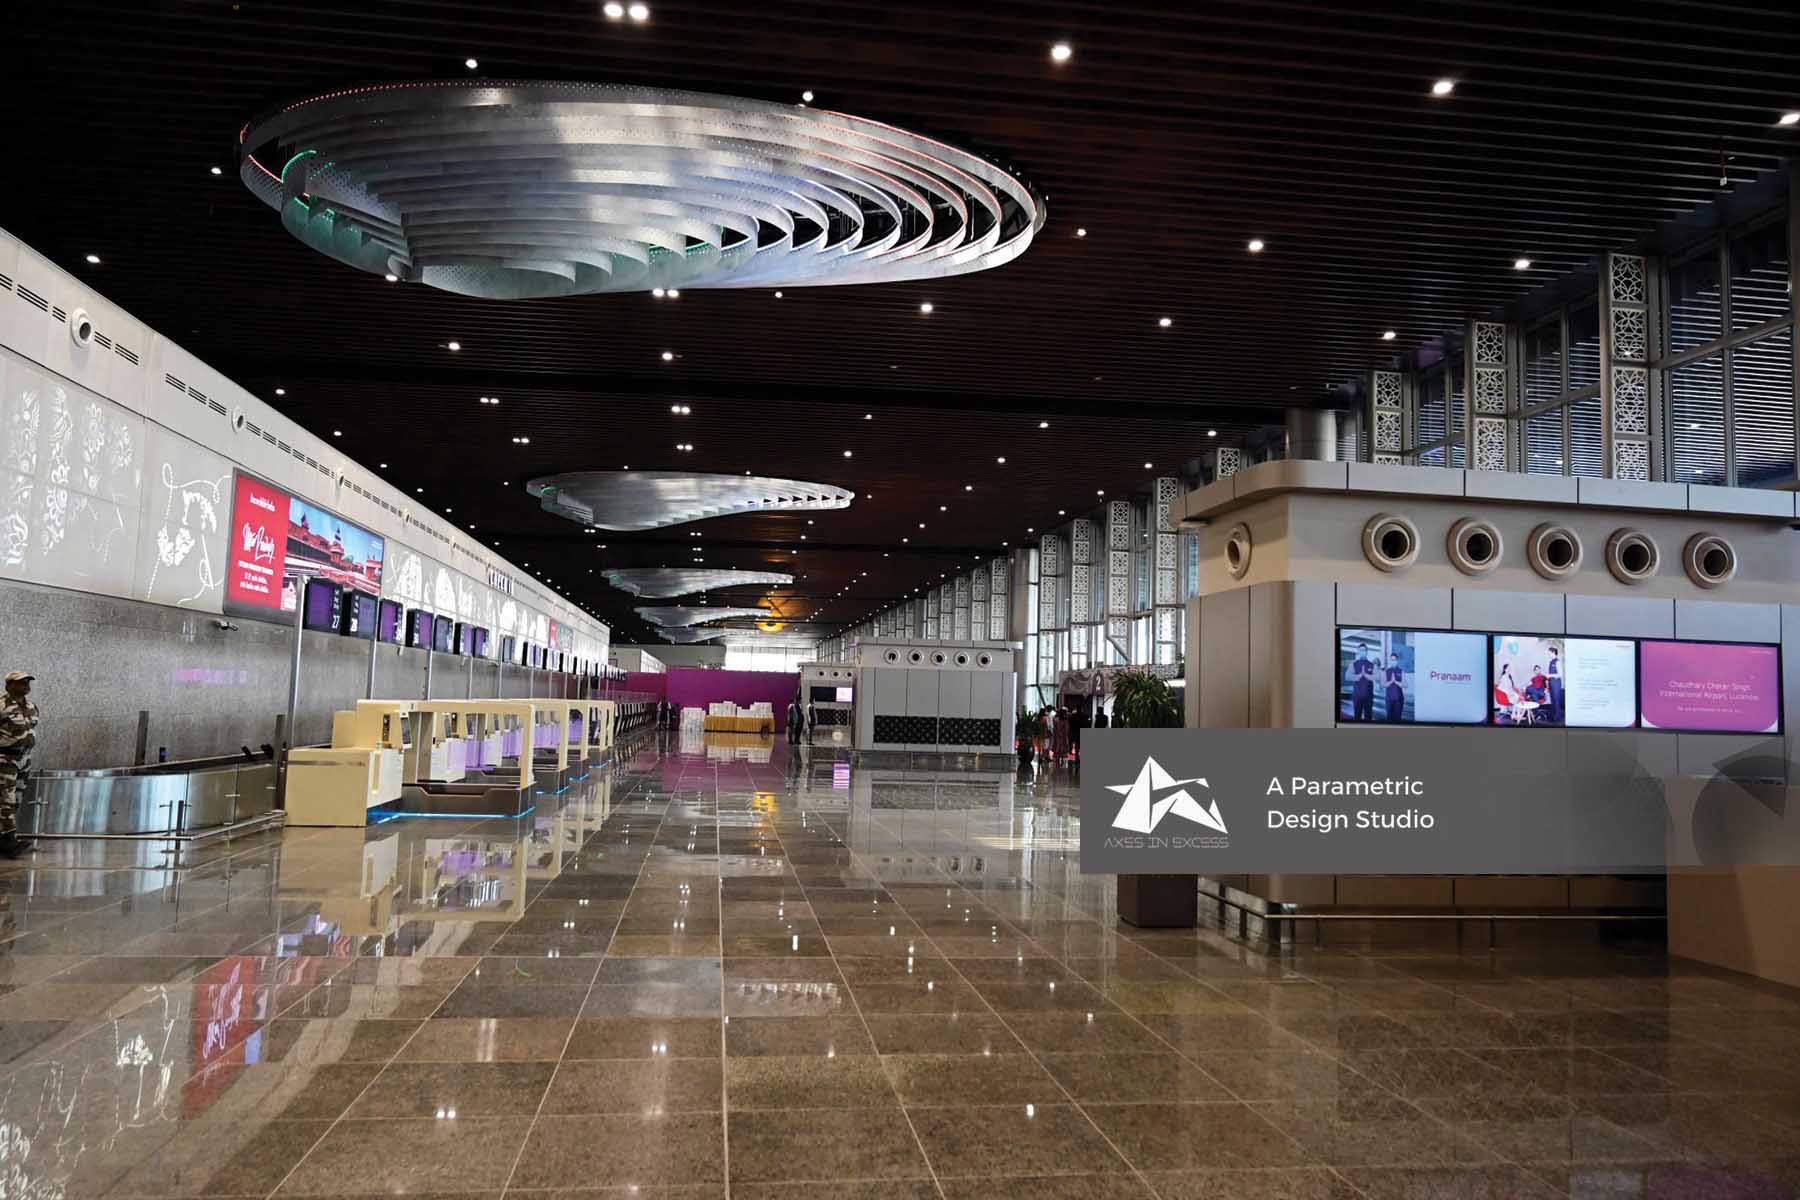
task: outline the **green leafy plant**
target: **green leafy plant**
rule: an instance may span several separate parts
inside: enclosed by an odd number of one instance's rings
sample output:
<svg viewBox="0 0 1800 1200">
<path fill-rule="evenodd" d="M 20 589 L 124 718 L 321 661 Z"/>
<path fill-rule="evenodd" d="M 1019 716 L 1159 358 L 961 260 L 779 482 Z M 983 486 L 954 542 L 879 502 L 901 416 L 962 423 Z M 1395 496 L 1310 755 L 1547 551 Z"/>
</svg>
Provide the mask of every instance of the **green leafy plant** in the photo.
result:
<svg viewBox="0 0 1800 1200">
<path fill-rule="evenodd" d="M 1040 712 L 1023 708 L 1019 713 L 1016 724 L 1016 733 L 1018 738 L 1024 740 L 1034 740 L 1042 736 L 1046 730 L 1046 722 Z"/>
<path fill-rule="evenodd" d="M 1112 708 L 1114 726 L 1126 728 L 1178 728 L 1184 723 L 1180 703 L 1167 682 L 1149 671 L 1127 671 L 1116 674 L 1112 681 L 1114 698 Z"/>
</svg>

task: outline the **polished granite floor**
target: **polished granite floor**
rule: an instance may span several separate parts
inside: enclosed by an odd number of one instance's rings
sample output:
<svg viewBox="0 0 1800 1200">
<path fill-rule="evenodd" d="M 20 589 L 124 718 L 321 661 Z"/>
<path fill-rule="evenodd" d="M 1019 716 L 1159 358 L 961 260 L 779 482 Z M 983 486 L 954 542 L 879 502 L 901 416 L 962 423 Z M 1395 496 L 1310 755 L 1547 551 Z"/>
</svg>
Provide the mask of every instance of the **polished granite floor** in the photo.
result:
<svg viewBox="0 0 1800 1200">
<path fill-rule="evenodd" d="M 403 818 L 362 830 L 291 830 L 169 852 L 166 844 L 57 842 L 0 873 L 0 1198 L 235 1196 L 914 1198 L 1777 1197 L 1800 1186 L 1800 999 L 1793 993 L 1631 949 L 1348 946 L 1265 954 L 1213 932 L 1138 933 L 1113 918 L 1111 879 L 1077 873 L 1073 791 L 1066 777 L 1021 779 L 1008 772 L 875 768 L 757 740 L 682 741 L 646 738 L 523 822 Z"/>
</svg>

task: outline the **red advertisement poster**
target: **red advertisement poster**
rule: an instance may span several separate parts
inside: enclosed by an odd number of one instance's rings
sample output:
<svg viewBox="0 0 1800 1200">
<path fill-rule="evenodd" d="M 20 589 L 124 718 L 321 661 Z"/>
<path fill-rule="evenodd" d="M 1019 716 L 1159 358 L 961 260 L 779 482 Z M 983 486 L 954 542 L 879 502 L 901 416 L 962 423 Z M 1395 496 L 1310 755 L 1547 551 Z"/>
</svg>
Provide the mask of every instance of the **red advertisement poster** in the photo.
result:
<svg viewBox="0 0 1800 1200">
<path fill-rule="evenodd" d="M 232 523 L 228 545 L 228 563 L 224 597 L 226 607 L 255 614 L 279 613 L 284 607 L 282 594 L 292 498 L 283 490 L 241 472 L 236 477 Z"/>
</svg>

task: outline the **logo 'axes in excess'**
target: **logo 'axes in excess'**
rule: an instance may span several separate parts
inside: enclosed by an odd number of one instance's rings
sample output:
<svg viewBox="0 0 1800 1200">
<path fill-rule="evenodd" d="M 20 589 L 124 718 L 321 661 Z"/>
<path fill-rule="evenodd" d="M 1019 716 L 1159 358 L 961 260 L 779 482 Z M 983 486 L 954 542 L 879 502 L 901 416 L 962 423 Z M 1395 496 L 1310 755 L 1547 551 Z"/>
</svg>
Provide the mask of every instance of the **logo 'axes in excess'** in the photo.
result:
<svg viewBox="0 0 1800 1200">
<path fill-rule="evenodd" d="M 1113 828 L 1148 834 L 1155 830 L 1162 818 L 1169 813 L 1222 833 L 1228 833 L 1215 799 L 1205 808 L 1187 789 L 1187 785 L 1196 784 L 1201 788 L 1210 787 L 1204 778 L 1173 779 L 1154 758 L 1148 756 L 1136 779 L 1129 785 L 1107 785 L 1109 790 L 1126 798 L 1113 823 Z"/>
</svg>

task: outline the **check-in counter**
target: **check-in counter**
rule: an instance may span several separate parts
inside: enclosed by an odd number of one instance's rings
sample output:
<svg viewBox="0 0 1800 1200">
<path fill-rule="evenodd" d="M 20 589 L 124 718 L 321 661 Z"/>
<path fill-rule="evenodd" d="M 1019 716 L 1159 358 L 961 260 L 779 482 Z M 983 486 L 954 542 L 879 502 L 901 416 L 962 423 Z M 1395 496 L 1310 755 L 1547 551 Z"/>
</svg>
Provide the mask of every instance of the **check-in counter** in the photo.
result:
<svg viewBox="0 0 1800 1200">
<path fill-rule="evenodd" d="M 334 714 L 332 746 L 295 748 L 287 756 L 286 818 L 289 825 L 364 826 L 369 810 L 400 799 L 403 780 L 402 752 L 406 727 L 413 714 L 413 701 L 361 701 L 354 710 Z"/>
</svg>

